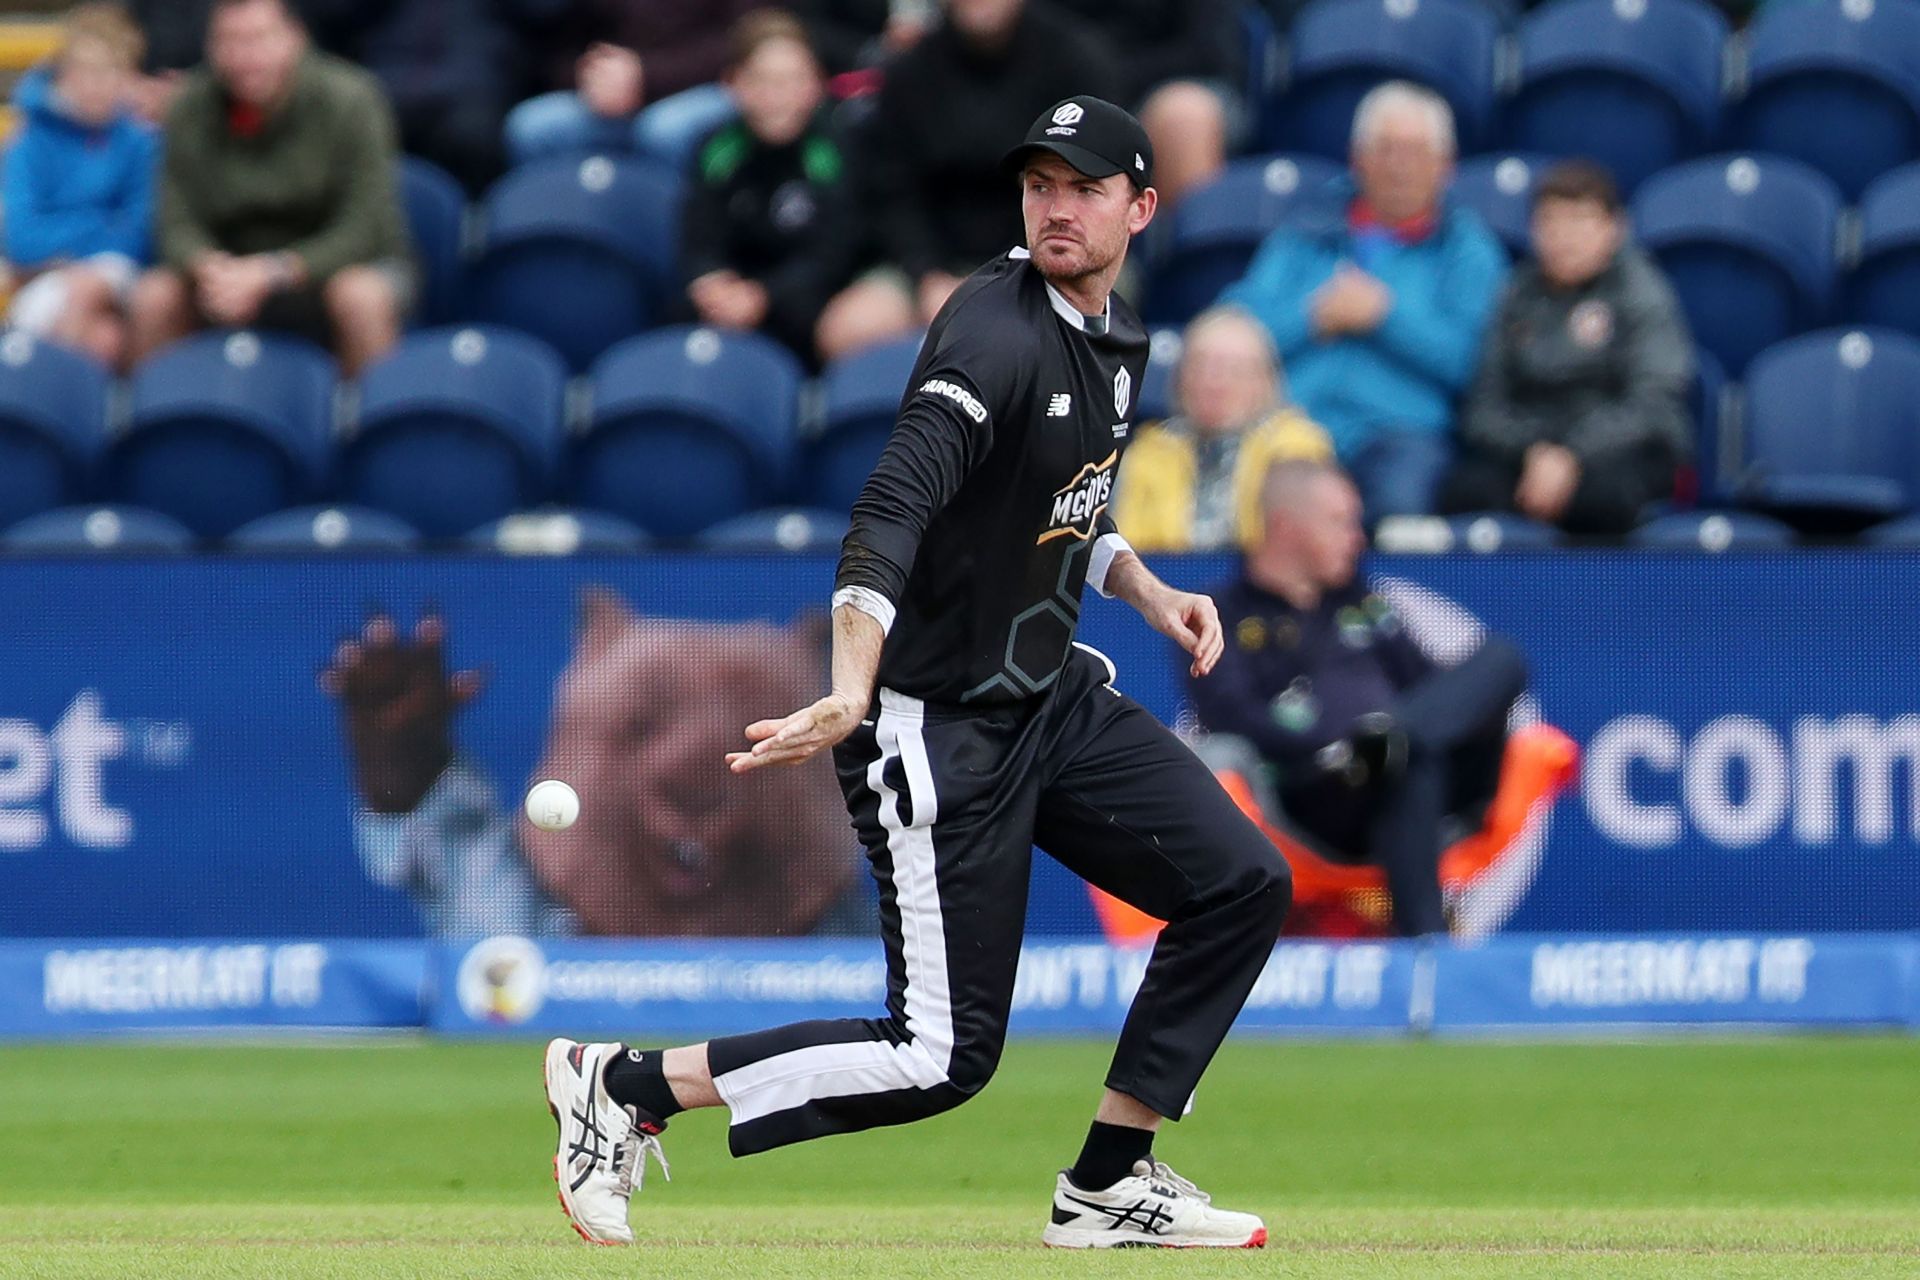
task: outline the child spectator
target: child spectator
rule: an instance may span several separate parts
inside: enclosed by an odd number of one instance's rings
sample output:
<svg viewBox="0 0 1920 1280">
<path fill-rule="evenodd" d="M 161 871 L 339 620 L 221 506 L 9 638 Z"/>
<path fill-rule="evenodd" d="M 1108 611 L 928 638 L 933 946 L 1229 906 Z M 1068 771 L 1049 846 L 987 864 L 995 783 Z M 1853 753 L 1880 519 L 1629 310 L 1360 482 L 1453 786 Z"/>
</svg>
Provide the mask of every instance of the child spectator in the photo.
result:
<svg viewBox="0 0 1920 1280">
<path fill-rule="evenodd" d="M 116 366 L 122 359 L 126 335 L 124 305 L 140 267 L 149 257 L 156 149 L 152 132 L 129 112 L 125 96 L 136 78 L 144 39 L 123 11 L 109 4 L 87 4 L 74 9 L 67 22 L 63 46 L 52 65 L 28 73 L 13 98 L 24 122 L 7 154 L 4 170 L 4 243 L 8 263 L 29 280 L 14 298 L 7 320 L 16 328 L 54 339 Z"/>
<path fill-rule="evenodd" d="M 681 252 L 688 300 L 700 321 L 720 328 L 763 330 L 805 357 L 826 360 L 909 330 L 915 319 L 906 298 L 892 285 L 852 280 L 864 240 L 845 153 L 827 126 L 823 74 L 801 23 L 788 13 L 762 9 L 737 23 L 726 86 L 739 108 L 740 119 L 718 129 L 696 153 L 685 212 Z"/>
<path fill-rule="evenodd" d="M 1684 403 L 1692 371 L 1692 345 L 1674 294 L 1653 260 L 1627 242 L 1624 214 L 1614 181 L 1599 165 L 1575 160 L 1549 171 L 1536 189 L 1530 230 L 1536 258 L 1516 272 L 1492 327 L 1477 381 L 1462 417 L 1463 454 L 1444 487 L 1441 506 L 1448 511 L 1513 510 L 1577 533 L 1618 536 L 1635 527 L 1649 504 L 1671 496 L 1677 466 L 1690 454 L 1691 428 Z"/>
</svg>

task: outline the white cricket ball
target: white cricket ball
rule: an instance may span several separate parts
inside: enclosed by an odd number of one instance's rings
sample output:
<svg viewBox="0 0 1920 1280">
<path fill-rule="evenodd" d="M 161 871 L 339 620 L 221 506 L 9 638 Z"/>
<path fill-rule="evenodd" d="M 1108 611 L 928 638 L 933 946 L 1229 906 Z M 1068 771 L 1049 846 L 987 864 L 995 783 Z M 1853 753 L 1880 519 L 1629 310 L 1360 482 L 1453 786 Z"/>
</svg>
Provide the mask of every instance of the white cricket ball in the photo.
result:
<svg viewBox="0 0 1920 1280">
<path fill-rule="evenodd" d="M 528 817 L 535 826 L 548 831 L 559 831 L 571 827 L 580 815 L 580 800 L 574 789 L 565 782 L 550 779 L 537 782 L 526 794 L 525 809 Z"/>
</svg>

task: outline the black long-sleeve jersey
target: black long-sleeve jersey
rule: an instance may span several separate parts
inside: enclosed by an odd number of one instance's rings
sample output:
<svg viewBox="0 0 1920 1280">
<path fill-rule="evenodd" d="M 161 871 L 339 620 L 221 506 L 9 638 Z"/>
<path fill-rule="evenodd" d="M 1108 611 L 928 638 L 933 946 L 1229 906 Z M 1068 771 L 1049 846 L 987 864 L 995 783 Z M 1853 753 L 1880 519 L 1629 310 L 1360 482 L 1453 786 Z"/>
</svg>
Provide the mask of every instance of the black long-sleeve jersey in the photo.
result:
<svg viewBox="0 0 1920 1280">
<path fill-rule="evenodd" d="M 1007 704 L 1040 694 L 1054 682 L 1068 655 L 1086 581 L 1100 589 L 1114 554 L 1125 547 L 1106 512 L 1148 355 L 1148 336 L 1126 303 L 1113 298 L 1104 317 L 1085 317 L 1048 285 L 1021 248 L 975 271 L 944 307 L 925 340 L 888 444 L 853 509 L 836 580 L 836 599 L 856 593 L 894 615 L 880 662 L 879 686 L 936 703 Z"/>
</svg>

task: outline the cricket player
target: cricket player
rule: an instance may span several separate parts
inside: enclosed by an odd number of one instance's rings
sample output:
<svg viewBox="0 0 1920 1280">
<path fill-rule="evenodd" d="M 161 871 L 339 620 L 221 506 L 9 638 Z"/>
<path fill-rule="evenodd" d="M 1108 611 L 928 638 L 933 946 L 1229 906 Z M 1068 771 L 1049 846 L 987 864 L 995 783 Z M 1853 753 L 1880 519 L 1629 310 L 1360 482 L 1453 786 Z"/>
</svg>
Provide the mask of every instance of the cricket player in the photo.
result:
<svg viewBox="0 0 1920 1280">
<path fill-rule="evenodd" d="M 1105 511 L 1135 411 L 1149 344 L 1138 317 L 1110 292 L 1130 243 L 1156 212 L 1151 146 L 1138 120 L 1105 100 L 1076 96 L 1047 110 L 1006 160 L 1019 181 L 1027 244 L 980 268 L 948 301 L 927 335 L 889 443 L 854 508 L 834 591 L 832 692 L 792 714 L 746 727 L 751 746 L 727 757 L 735 772 L 795 763 L 831 747 L 848 806 L 878 882 L 889 979 L 885 1017 L 810 1022 L 666 1050 L 555 1040 L 546 1049 L 546 1090 L 560 1130 L 555 1169 L 563 1205 L 583 1237 L 600 1242 L 630 1242 L 629 1198 L 670 1117 L 689 1107 L 728 1106 L 733 1155 L 930 1116 L 963 1103 L 988 1083 L 1002 1051 L 1023 929 L 1031 849 L 1036 844 L 1089 882 L 1166 921 L 1127 1019 L 1082 1153 L 1057 1179 L 1043 1241 L 1068 1248 L 1132 1245 L 1261 1247 L 1267 1231 L 1256 1216 L 1226 1211 L 1152 1155 L 1155 1130 L 1182 1112 L 1265 963 L 1291 899 L 1289 874 L 1273 846 L 1240 813 L 1191 751 L 1114 684 L 1106 657 L 1073 642 L 1083 584 L 1126 601 L 1189 653 L 1196 677 L 1212 669 L 1224 646 L 1213 601 L 1161 583 L 1118 535 Z"/>
</svg>

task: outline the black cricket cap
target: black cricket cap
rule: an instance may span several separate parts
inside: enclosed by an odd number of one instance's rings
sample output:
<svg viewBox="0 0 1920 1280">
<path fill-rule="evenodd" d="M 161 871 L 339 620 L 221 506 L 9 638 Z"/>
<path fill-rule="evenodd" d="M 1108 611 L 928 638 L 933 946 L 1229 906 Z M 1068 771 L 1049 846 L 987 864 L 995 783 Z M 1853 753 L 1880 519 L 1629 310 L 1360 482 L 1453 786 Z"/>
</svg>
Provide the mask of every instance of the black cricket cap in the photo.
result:
<svg viewBox="0 0 1920 1280">
<path fill-rule="evenodd" d="M 1113 103 L 1086 94 L 1065 99 L 1042 112 L 1030 127 L 1024 141 L 1004 155 L 1002 166 L 1017 174 L 1034 151 L 1045 151 L 1059 156 L 1080 173 L 1095 179 L 1126 173 L 1140 189 L 1151 186 L 1154 160 L 1146 130 L 1133 115 Z"/>
</svg>

